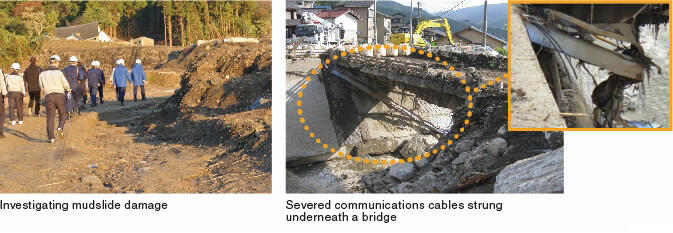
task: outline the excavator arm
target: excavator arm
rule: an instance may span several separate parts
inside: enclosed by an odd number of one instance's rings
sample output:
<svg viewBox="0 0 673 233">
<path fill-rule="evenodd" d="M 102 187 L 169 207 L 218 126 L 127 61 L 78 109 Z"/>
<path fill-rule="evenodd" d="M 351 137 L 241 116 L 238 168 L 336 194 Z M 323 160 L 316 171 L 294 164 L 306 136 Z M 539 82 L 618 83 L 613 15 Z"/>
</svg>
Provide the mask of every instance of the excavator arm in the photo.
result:
<svg viewBox="0 0 673 233">
<path fill-rule="evenodd" d="M 454 44 L 450 27 L 446 18 L 440 18 L 442 19 L 438 19 L 423 21 L 418 24 L 414 33 L 420 35 L 425 28 L 438 27 L 443 27 L 451 44 Z"/>
</svg>

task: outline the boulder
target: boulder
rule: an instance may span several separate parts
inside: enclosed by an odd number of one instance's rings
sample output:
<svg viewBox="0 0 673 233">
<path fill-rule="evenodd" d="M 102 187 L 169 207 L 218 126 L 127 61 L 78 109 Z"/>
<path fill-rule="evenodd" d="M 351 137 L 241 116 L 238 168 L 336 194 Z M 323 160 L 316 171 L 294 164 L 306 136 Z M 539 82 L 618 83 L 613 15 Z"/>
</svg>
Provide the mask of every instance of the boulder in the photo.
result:
<svg viewBox="0 0 673 233">
<path fill-rule="evenodd" d="M 413 137 L 405 142 L 401 149 L 399 151 L 400 155 L 405 158 L 412 157 L 414 157 L 418 155 L 422 155 L 425 151 L 426 145 L 423 139 L 419 137 Z"/>
<path fill-rule="evenodd" d="M 412 175 L 414 170 L 414 165 L 411 163 L 405 163 L 403 164 L 399 164 L 391 166 L 389 170 L 388 175 L 393 177 L 401 181 L 405 181 L 409 179 Z"/>
<path fill-rule="evenodd" d="M 495 138 L 485 143 L 485 148 L 488 153 L 493 156 L 498 157 L 502 156 L 505 151 L 507 148 L 507 143 L 504 139 L 500 138 Z"/>
<path fill-rule="evenodd" d="M 459 154 L 463 153 L 464 152 L 471 151 L 474 145 L 474 141 L 472 140 L 462 140 L 458 142 L 457 142 L 455 146 L 455 151 Z"/>
<path fill-rule="evenodd" d="M 415 161 L 413 162 L 416 167 L 421 168 L 427 165 L 428 163 L 429 165 L 429 158 L 422 158 L 421 160 L 417 161 Z"/>
<path fill-rule="evenodd" d="M 506 167 L 497 175 L 494 190 L 495 193 L 562 193 L 564 189 L 563 176 L 563 155 L 564 157 L 563 147 L 556 150 L 518 161 Z"/>
<path fill-rule="evenodd" d="M 430 171 L 421 176 L 417 181 L 413 183 L 414 192 L 423 193 L 432 193 L 441 192 L 444 190 L 450 189 L 456 186 L 455 182 L 453 182 L 452 176 L 449 172 L 449 170 L 444 170 L 440 172 L 434 172 Z"/>
</svg>

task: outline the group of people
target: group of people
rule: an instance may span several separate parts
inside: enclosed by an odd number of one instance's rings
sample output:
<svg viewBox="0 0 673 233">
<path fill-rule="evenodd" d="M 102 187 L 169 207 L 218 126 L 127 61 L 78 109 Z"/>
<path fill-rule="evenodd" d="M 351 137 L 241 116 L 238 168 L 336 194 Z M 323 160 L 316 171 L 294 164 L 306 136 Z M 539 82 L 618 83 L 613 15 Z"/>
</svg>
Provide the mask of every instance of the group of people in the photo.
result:
<svg viewBox="0 0 673 233">
<path fill-rule="evenodd" d="M 63 139 L 65 122 L 70 116 L 79 114 L 84 109 L 87 102 L 87 90 L 90 97 L 90 106 L 95 107 L 99 104 L 103 104 L 103 92 L 106 80 L 100 61 L 91 61 L 91 68 L 87 69 L 75 56 L 70 57 L 68 66 L 60 70 L 59 65 L 62 59 L 56 55 L 49 57 L 49 65 L 45 70 L 36 65 L 37 59 L 31 57 L 29 67 L 24 71 L 23 75 L 19 74 L 20 66 L 17 62 L 10 66 L 9 74 L 4 75 L 0 69 L 0 138 L 4 138 L 4 101 L 7 96 L 11 125 L 23 125 L 23 100 L 26 95 L 30 96 L 28 111 L 36 117 L 40 117 L 40 93 L 44 92 L 46 111 L 46 129 L 49 143 L 55 142 L 54 119 L 57 110 L 59 118 L 56 133 Z M 142 100 L 146 99 L 144 86 L 147 82 L 144 69 L 139 58 L 136 61 L 130 73 L 124 65 L 124 59 L 119 59 L 112 71 L 111 79 L 116 92 L 116 97 L 119 104 L 123 107 L 127 83 L 132 83 L 134 87 L 134 101 L 137 101 L 137 90 L 140 89 Z"/>
</svg>

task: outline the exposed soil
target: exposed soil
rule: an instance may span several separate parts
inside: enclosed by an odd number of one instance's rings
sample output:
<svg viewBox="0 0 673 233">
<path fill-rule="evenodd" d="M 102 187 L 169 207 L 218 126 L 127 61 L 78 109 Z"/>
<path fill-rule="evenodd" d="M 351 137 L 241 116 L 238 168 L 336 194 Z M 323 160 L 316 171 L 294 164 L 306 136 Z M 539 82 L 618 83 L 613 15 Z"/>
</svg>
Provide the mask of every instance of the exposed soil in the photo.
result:
<svg viewBox="0 0 673 233">
<path fill-rule="evenodd" d="M 184 50 L 180 56 L 190 55 L 184 74 L 180 66 L 167 66 L 155 71 L 146 66 L 148 76 L 157 75 L 148 86 L 148 100 L 132 102 L 132 90 L 127 90 L 125 107 L 121 107 L 114 100 L 114 91 L 108 87 L 105 91 L 105 104 L 88 109 L 81 115 L 67 121 L 66 136 L 52 144 L 46 143 L 45 118 L 26 116 L 22 126 L 9 126 L 9 119 L 5 119 L 5 138 L 0 140 L 3 156 L 0 156 L 0 192 L 29 192 L 56 193 L 84 192 L 153 193 L 271 192 L 271 53 L 270 44 L 222 44 L 199 50 L 199 55 Z M 95 53 L 90 59 L 97 59 Z"/>
</svg>

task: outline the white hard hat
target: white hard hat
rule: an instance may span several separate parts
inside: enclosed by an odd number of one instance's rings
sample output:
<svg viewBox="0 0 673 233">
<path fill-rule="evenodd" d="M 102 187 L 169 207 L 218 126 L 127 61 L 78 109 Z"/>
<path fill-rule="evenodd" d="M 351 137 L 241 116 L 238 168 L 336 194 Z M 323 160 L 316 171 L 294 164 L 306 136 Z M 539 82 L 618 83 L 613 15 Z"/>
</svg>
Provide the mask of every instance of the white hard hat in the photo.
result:
<svg viewBox="0 0 673 233">
<path fill-rule="evenodd" d="M 141 60 L 140 59 L 136 59 L 135 63 L 137 64 L 141 64 Z"/>
<path fill-rule="evenodd" d="M 75 56 L 71 56 L 69 60 L 71 62 L 77 62 L 78 60 Z"/>
<path fill-rule="evenodd" d="M 20 70 L 20 65 L 17 63 L 13 63 L 10 68 L 16 70 Z"/>
<path fill-rule="evenodd" d="M 101 65 L 100 61 L 95 61 L 95 66 L 100 66 Z"/>
<path fill-rule="evenodd" d="M 50 60 L 54 60 L 61 61 L 60 57 L 57 55 L 52 55 L 50 58 Z"/>
<path fill-rule="evenodd" d="M 124 64 L 124 60 L 122 59 L 120 59 L 116 61 L 116 64 Z"/>
<path fill-rule="evenodd" d="M 91 64 L 91 66 L 96 66 L 96 61 L 92 61 Z"/>
</svg>

